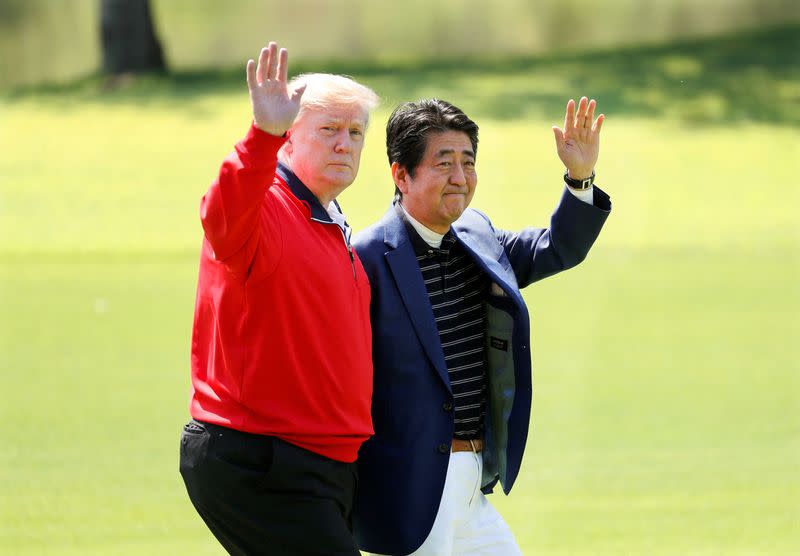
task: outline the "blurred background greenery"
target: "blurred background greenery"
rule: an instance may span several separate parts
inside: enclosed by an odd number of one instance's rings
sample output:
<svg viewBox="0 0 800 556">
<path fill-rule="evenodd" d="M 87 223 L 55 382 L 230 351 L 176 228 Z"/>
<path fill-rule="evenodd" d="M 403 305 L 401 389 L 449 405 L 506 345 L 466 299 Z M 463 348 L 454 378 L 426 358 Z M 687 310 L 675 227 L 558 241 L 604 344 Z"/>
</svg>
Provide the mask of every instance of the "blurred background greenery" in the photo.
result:
<svg viewBox="0 0 800 556">
<path fill-rule="evenodd" d="M 246 131 L 250 119 L 243 67 L 270 38 L 290 48 L 292 70 L 345 72 L 375 88 L 384 100 L 369 131 L 359 179 L 341 198 L 351 224 L 360 230 L 384 213 L 393 192 L 382 143 L 385 118 L 398 101 L 437 95 L 463 107 L 481 125 L 480 184 L 474 202 L 504 228 L 545 224 L 562 188 L 550 125 L 562 121 L 566 99 L 590 94 L 607 117 L 597 175 L 616 207 L 599 241 L 583 266 L 525 291 L 534 319 L 534 404 L 532 429 L 520 478 L 511 497 L 492 496 L 527 554 L 735 555 L 800 553 L 800 240 L 797 177 L 800 170 L 800 4 L 792 0 L 676 0 L 408 1 L 404 4 L 358 1 L 152 1 L 153 17 L 169 70 L 111 82 L 100 72 L 99 2 L 0 0 L 0 491 L 0 554 L 222 554 L 188 502 L 177 469 L 177 439 L 188 413 L 189 341 L 201 233 L 197 205 L 226 153 Z"/>
<path fill-rule="evenodd" d="M 172 69 L 228 67 L 252 57 L 267 37 L 278 37 L 297 59 L 394 61 L 447 56 L 497 56 L 542 54 L 570 50 L 586 51 L 599 48 L 660 43 L 800 21 L 800 4 L 795 0 L 564 0 L 407 0 L 401 4 L 379 0 L 240 0 L 231 3 L 214 0 L 151 0 L 153 18 Z M 62 81 L 94 71 L 100 63 L 100 0 L 1 0 L 0 11 L 0 85 Z M 796 52 L 785 52 L 784 57 L 798 56 Z"/>
</svg>

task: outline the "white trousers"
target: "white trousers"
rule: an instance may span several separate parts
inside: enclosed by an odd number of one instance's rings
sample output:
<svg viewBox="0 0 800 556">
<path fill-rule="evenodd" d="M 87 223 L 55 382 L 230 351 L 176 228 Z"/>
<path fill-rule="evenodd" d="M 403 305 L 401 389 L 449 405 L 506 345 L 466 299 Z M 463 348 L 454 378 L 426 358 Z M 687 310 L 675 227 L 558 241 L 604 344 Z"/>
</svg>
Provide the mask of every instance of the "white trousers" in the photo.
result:
<svg viewBox="0 0 800 556">
<path fill-rule="evenodd" d="M 430 533 L 420 548 L 411 554 L 414 556 L 521 556 L 521 552 L 508 526 L 480 490 L 482 471 L 482 457 L 472 452 L 456 452 L 450 454 L 448 469 L 440 506 Z"/>
</svg>

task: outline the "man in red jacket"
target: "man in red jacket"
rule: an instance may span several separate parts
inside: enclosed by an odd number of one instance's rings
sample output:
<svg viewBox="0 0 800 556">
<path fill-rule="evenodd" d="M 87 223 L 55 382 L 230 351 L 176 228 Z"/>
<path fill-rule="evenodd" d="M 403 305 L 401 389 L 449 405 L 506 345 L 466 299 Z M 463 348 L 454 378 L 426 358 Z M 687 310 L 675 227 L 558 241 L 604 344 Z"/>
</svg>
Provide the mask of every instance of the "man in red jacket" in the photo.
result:
<svg viewBox="0 0 800 556">
<path fill-rule="evenodd" d="M 205 236 L 202 248 L 191 349 L 192 389 L 190 407 L 191 419 L 181 435 L 180 468 L 191 501 L 214 535 L 231 554 L 358 555 L 351 533 L 350 516 L 357 478 L 354 463 L 360 446 L 373 432 L 370 413 L 372 386 L 371 339 L 369 314 L 370 288 L 362 265 L 349 243 L 350 229 L 334 198 L 356 179 L 369 113 L 377 104 L 376 93 L 346 77 L 324 74 L 307 74 L 287 82 L 287 52 L 273 43 L 261 51 L 258 63 L 247 61 L 247 79 L 254 119 L 249 132 L 223 163 L 218 177 L 201 201 L 200 214 Z"/>
</svg>

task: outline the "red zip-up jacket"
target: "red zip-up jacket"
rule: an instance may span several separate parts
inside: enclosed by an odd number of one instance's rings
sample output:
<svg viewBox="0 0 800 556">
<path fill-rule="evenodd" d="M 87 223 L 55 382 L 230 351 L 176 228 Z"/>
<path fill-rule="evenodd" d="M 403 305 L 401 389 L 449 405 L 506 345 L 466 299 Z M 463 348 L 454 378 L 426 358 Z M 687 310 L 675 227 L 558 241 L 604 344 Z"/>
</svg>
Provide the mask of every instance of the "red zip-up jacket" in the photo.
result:
<svg viewBox="0 0 800 556">
<path fill-rule="evenodd" d="M 201 201 L 200 215 L 205 234 L 201 256 L 191 348 L 192 389 L 190 411 L 193 418 L 247 432 L 273 436 L 332 459 L 347 462 L 355 461 L 360 446 L 373 432 L 370 410 L 372 390 L 371 336 L 369 310 L 370 287 L 360 260 L 314 195 L 286 167 L 278 167 L 277 153 L 285 141 L 253 127 L 223 163 L 218 177 Z"/>
</svg>

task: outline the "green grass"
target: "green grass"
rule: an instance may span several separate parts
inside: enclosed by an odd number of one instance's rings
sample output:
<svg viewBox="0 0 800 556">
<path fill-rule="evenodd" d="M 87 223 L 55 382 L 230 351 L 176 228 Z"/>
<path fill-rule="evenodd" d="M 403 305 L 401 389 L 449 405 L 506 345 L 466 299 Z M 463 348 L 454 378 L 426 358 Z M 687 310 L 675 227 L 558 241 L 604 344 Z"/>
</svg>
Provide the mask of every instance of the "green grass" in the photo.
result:
<svg viewBox="0 0 800 556">
<path fill-rule="evenodd" d="M 800 229 L 798 223 L 798 61 L 783 50 L 797 42 L 797 27 L 783 33 L 744 36 L 701 44 L 490 64 L 481 60 L 465 62 L 463 73 L 430 62 L 391 71 L 378 65 L 338 66 L 373 85 L 388 102 L 374 117 L 358 181 L 342 197 L 351 224 L 362 229 L 386 210 L 392 190 L 382 147 L 382 126 L 394 100 L 436 94 L 463 105 L 480 123 L 479 189 L 474 202 L 504 228 L 545 223 L 562 187 L 549 124 L 559 122 L 567 95 L 595 94 L 607 115 L 597 179 L 612 196 L 615 210 L 594 250 L 580 268 L 527 289 L 534 329 L 534 416 L 522 472 L 511 497 L 491 496 L 527 554 L 568 555 L 790 555 L 800 552 L 800 286 Z M 101 94 L 92 79 L 64 87 L 18 91 L 0 98 L 0 423 L 0 554 L 222 554 L 188 502 L 177 469 L 177 435 L 187 417 L 189 342 L 201 231 L 197 218 L 198 203 L 224 155 L 248 127 L 248 102 L 238 70 L 146 78 L 124 90 Z M 699 64 L 703 68 L 686 95 L 663 76 Z M 707 110 L 698 98 L 723 98 L 724 111 Z"/>
<path fill-rule="evenodd" d="M 602 248 L 590 256 L 585 267 L 531 289 L 526 297 L 534 308 L 535 359 L 533 428 L 517 493 L 497 504 L 533 554 L 794 554 L 800 546 L 800 485 L 795 474 L 800 463 L 798 349 L 792 342 L 800 330 L 797 264 L 787 269 L 786 253 L 779 249 L 768 252 L 720 248 L 706 251 L 655 249 L 618 251 Z"/>
</svg>

